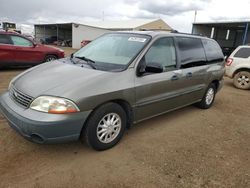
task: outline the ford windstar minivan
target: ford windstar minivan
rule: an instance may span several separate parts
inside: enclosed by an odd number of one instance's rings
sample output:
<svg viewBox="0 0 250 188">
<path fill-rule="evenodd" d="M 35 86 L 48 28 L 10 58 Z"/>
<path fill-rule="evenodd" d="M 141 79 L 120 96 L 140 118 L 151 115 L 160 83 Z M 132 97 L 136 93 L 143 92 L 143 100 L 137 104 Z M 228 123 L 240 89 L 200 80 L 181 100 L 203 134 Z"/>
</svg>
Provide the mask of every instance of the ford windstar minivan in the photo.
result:
<svg viewBox="0 0 250 188">
<path fill-rule="evenodd" d="M 222 51 L 218 44 L 213 40 L 205 37 L 176 33 L 171 33 L 156 31 L 140 31 L 136 32 L 118 32 L 106 34 L 93 41 L 69 57 L 42 64 L 27 70 L 16 77 L 10 82 L 8 91 L 2 94 L 0 100 L 0 109 L 12 127 L 29 140 L 39 143 L 53 143 L 73 141 L 79 139 L 83 140 L 96 150 L 104 150 L 110 148 L 119 142 L 126 128 L 137 122 L 189 105 L 194 104 L 203 109 L 207 109 L 211 107 L 214 101 L 216 93 L 220 90 L 223 84 L 224 64 L 224 59 Z"/>
</svg>

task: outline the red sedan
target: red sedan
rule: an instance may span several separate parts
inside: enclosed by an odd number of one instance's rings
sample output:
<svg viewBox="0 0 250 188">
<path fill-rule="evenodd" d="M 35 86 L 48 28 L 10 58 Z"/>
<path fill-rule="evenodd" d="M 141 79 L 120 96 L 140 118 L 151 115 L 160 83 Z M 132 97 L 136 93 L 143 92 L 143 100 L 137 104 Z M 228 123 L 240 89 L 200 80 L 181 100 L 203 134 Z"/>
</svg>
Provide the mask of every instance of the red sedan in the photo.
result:
<svg viewBox="0 0 250 188">
<path fill-rule="evenodd" d="M 28 38 L 20 34 L 12 32 L 8 32 L 0 31 L 0 67 L 19 66 L 31 66 L 50 61 L 60 58 L 64 58 L 64 51 L 58 48 L 39 44 L 36 44 L 35 42 Z"/>
</svg>

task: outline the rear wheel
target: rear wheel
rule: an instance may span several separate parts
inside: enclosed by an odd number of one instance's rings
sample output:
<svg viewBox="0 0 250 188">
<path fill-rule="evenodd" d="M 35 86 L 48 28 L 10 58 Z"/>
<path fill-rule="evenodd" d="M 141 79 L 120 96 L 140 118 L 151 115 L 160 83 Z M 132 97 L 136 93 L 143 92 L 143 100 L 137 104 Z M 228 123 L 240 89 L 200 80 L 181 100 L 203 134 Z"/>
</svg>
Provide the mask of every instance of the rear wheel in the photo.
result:
<svg viewBox="0 0 250 188">
<path fill-rule="evenodd" d="M 213 103 L 215 98 L 216 90 L 215 84 L 211 83 L 208 87 L 202 99 L 199 103 L 196 104 L 196 106 L 202 109 L 207 109 L 211 107 Z"/>
<path fill-rule="evenodd" d="M 44 62 L 47 62 L 52 61 L 58 59 L 55 55 L 47 55 L 45 58 Z"/>
<path fill-rule="evenodd" d="M 104 150 L 108 149 L 112 147 L 118 143 L 122 137 L 126 127 L 126 114 L 122 107 L 119 105 L 115 103 L 108 103 L 103 105 L 97 109 L 93 112 L 88 120 L 81 138 L 83 140 L 90 146 L 96 150 Z"/>
<path fill-rule="evenodd" d="M 244 71 L 240 71 L 242 72 L 238 72 L 234 77 L 234 78 L 233 82 L 235 87 L 241 89 L 250 89 L 250 72 Z"/>
</svg>

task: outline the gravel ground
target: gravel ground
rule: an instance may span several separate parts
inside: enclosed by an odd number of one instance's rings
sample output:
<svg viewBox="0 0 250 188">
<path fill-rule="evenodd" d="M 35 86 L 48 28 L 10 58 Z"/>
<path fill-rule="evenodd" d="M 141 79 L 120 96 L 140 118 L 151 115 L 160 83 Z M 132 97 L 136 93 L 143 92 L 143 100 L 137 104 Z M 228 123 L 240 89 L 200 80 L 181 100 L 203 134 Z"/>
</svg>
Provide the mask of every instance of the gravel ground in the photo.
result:
<svg viewBox="0 0 250 188">
<path fill-rule="evenodd" d="M 32 143 L 24 139 L 8 126 L 7 121 L 0 114 L 0 187 L 108 187 L 189 187 L 233 187 L 237 188 L 250 187 L 250 103 L 249 91 L 238 90 L 233 87 L 231 80 L 225 78 L 225 85 L 217 96 L 213 107 L 208 110 L 203 110 L 190 106 L 143 122 L 134 126 L 128 130 L 119 144 L 110 150 L 99 152 L 92 150 L 78 142 L 55 145 L 41 145 Z M 9 70 L 0 71 L 0 93 L 7 89 L 10 79 L 25 69 Z"/>
</svg>

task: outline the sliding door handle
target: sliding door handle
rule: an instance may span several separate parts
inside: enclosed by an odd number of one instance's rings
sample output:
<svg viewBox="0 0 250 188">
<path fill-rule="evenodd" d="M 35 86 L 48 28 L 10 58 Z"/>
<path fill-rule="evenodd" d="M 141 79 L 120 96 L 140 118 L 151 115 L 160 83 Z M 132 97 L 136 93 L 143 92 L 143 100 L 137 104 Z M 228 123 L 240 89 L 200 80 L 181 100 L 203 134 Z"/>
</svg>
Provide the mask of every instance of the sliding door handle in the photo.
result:
<svg viewBox="0 0 250 188">
<path fill-rule="evenodd" d="M 171 78 L 172 81 L 178 80 L 180 78 L 176 75 L 173 75 Z"/>
<path fill-rule="evenodd" d="M 189 71 L 186 75 L 186 77 L 192 77 L 192 73 L 190 72 Z"/>
</svg>

